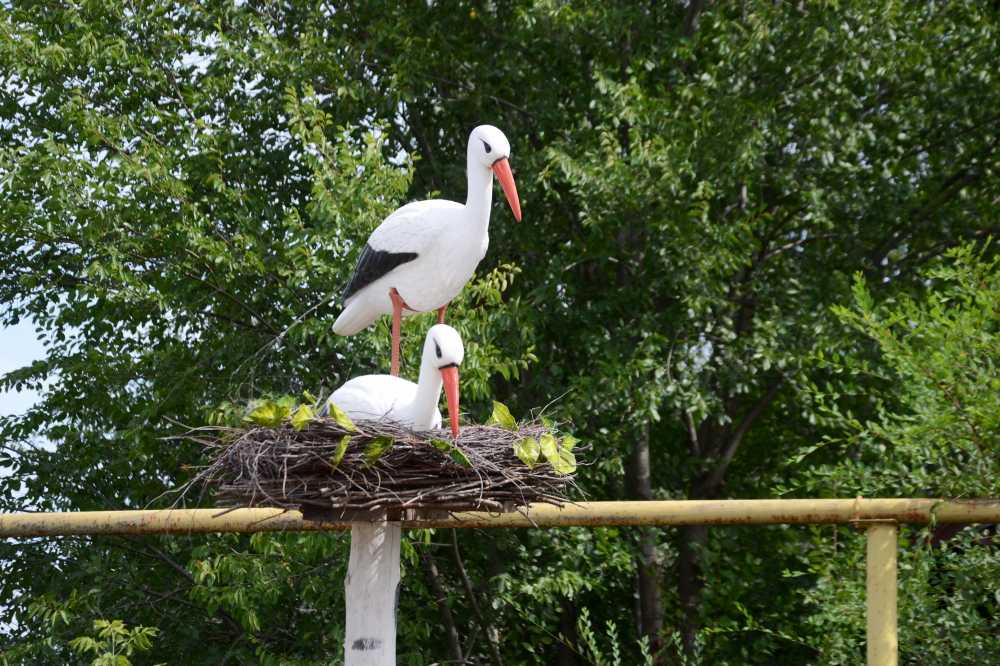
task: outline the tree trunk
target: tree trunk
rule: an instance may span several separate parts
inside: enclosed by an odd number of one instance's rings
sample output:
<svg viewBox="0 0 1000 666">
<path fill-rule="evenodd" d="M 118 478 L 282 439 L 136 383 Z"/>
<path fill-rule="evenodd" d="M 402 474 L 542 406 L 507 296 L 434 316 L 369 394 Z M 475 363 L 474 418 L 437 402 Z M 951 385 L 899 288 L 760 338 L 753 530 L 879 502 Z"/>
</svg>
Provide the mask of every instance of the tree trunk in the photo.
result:
<svg viewBox="0 0 1000 666">
<path fill-rule="evenodd" d="M 558 645 L 556 660 L 556 666 L 575 666 L 579 664 L 576 648 L 579 642 L 576 623 L 578 612 L 576 605 L 569 599 L 563 598 L 561 602 L 561 610 L 559 622 L 559 632 L 562 639 Z"/>
<path fill-rule="evenodd" d="M 663 644 L 660 635 L 663 623 L 663 611 L 660 587 L 660 568 L 656 550 L 658 529 L 654 528 L 639 528 L 639 540 L 637 557 L 639 612 L 639 625 L 640 635 L 649 638 L 651 648 L 656 652 Z M 651 480 L 649 446 L 649 427 L 646 423 L 640 430 L 633 446 L 630 463 L 628 467 L 628 484 L 631 495 L 639 500 L 651 500 L 653 496 Z"/>
<path fill-rule="evenodd" d="M 685 654 L 691 657 L 694 653 L 697 633 L 700 628 L 700 607 L 704 583 L 701 573 L 701 550 L 707 542 L 708 534 L 708 527 L 704 525 L 692 525 L 679 528 L 678 568 L 678 593 L 682 615 L 682 643 Z"/>
<path fill-rule="evenodd" d="M 421 558 L 427 578 L 446 629 L 449 647 L 449 658 L 460 665 L 465 661 L 462 651 L 459 634 L 452 614 L 447 604 L 447 595 L 435 562 L 432 555 L 426 550 L 421 554 Z"/>
<path fill-rule="evenodd" d="M 750 405 L 741 419 L 737 421 L 738 405 L 732 400 L 727 406 L 727 412 L 737 425 L 733 428 L 723 428 L 706 421 L 698 428 L 689 419 L 688 428 L 692 454 L 704 463 L 711 463 L 705 471 L 692 482 L 688 499 L 717 499 L 722 493 L 728 469 L 751 427 L 776 398 L 785 379 L 779 375 L 770 385 L 766 392 Z M 679 531 L 678 558 L 678 593 L 682 614 L 682 640 L 685 653 L 689 656 L 693 655 L 700 623 L 700 608 L 705 584 L 701 568 L 702 550 L 708 541 L 709 527 L 704 525 L 683 526 Z"/>
<path fill-rule="evenodd" d="M 699 18 L 705 7 L 705 0 L 689 0 L 687 12 L 685 14 L 682 29 L 682 33 L 685 37 L 689 38 L 693 36 L 697 30 Z"/>
<path fill-rule="evenodd" d="M 701 565 L 702 551 L 708 541 L 709 529 L 708 525 L 691 525 L 681 527 L 678 531 L 679 540 L 678 549 L 678 596 L 682 615 L 681 624 L 682 645 L 685 654 L 689 657 L 694 656 L 698 632 L 700 628 L 701 605 L 705 584 Z M 689 499 L 715 499 L 721 490 L 722 476 L 717 467 L 695 480 L 692 484 L 689 493 Z M 724 431 L 709 426 L 701 429 L 700 446 L 711 455 L 715 455 L 723 447 L 718 443 L 728 441 Z"/>
</svg>

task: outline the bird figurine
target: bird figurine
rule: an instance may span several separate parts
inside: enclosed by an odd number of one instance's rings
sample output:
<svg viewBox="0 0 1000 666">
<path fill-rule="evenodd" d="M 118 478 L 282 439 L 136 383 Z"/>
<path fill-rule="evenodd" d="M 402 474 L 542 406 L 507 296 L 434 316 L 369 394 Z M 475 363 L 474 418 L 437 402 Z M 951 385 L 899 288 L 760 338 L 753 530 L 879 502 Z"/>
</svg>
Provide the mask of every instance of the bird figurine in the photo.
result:
<svg viewBox="0 0 1000 666">
<path fill-rule="evenodd" d="M 391 375 L 397 376 L 399 370 L 401 316 L 436 310 L 438 323 L 443 323 L 448 305 L 470 279 L 487 250 L 494 174 L 499 181 L 516 220 L 521 221 L 519 198 L 509 162 L 510 146 L 504 134 L 494 126 L 480 125 L 471 132 L 467 148 L 467 173 L 468 191 L 465 204 L 447 200 L 426 200 L 408 204 L 391 213 L 368 238 L 351 279 L 343 293 L 344 307 L 332 328 L 339 335 L 352 335 L 371 325 L 381 315 L 392 314 Z"/>
<path fill-rule="evenodd" d="M 380 374 L 352 378 L 331 394 L 325 411 L 329 411 L 329 403 L 334 403 L 352 419 L 365 420 L 390 420 L 418 430 L 439 429 L 443 420 L 438 405 L 443 385 L 447 401 L 452 434 L 456 440 L 459 435 L 459 369 L 464 357 L 464 347 L 459 332 L 446 324 L 436 324 L 429 329 L 424 344 L 418 384 L 395 376 Z"/>
</svg>

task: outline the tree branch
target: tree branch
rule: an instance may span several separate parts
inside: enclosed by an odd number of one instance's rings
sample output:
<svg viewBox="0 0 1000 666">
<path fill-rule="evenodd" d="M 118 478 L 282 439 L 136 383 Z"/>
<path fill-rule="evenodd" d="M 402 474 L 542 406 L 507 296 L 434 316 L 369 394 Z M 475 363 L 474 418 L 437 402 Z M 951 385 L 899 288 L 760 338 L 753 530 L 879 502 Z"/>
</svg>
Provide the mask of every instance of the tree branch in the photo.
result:
<svg viewBox="0 0 1000 666">
<path fill-rule="evenodd" d="M 706 4 L 706 0 L 690 0 L 688 6 L 684 19 L 682 29 L 682 33 L 685 38 L 689 38 L 693 36 L 697 30 L 700 16 L 704 9 Z"/>
<path fill-rule="evenodd" d="M 701 450 L 700 443 L 696 426 L 693 420 L 693 415 L 687 411 L 684 414 L 689 437 L 690 451 L 693 456 L 700 457 L 701 455 Z"/>
<path fill-rule="evenodd" d="M 503 662 L 499 651 L 497 631 L 493 625 L 488 623 L 483 616 L 474 590 L 463 563 L 458 544 L 456 529 L 451 530 L 454 559 L 471 606 L 478 622 L 486 634 L 490 648 L 491 660 L 495 666 L 503 666 Z"/>
<path fill-rule="evenodd" d="M 777 379 L 769 388 L 765 394 L 756 402 L 737 427 L 730 438 L 725 447 L 719 461 L 705 479 L 700 484 L 704 493 L 713 493 L 721 483 L 731 462 L 742 443 L 746 433 L 757 419 L 774 400 L 784 382 L 784 376 Z"/>
<path fill-rule="evenodd" d="M 918 222 L 926 222 L 942 207 L 958 196 L 963 188 L 973 184 L 982 179 L 983 173 L 966 164 L 941 181 L 940 187 L 936 193 L 927 197 L 921 206 L 912 208 L 899 216 L 898 222 L 894 224 L 887 236 L 869 256 L 869 261 L 872 268 L 877 271 L 884 259 L 919 227 Z M 994 140 L 970 157 L 970 165 L 976 159 L 984 160 L 992 155 L 998 141 Z"/>
<path fill-rule="evenodd" d="M 139 550 L 131 549 L 126 549 L 159 560 L 171 568 L 176 572 L 193 587 L 198 583 L 192 574 L 184 567 L 156 546 L 125 535 L 122 540 L 131 541 L 140 546 Z M 242 625 L 226 610 L 219 608 L 216 612 L 233 630 L 238 638 L 248 638 L 248 634 Z"/>
</svg>

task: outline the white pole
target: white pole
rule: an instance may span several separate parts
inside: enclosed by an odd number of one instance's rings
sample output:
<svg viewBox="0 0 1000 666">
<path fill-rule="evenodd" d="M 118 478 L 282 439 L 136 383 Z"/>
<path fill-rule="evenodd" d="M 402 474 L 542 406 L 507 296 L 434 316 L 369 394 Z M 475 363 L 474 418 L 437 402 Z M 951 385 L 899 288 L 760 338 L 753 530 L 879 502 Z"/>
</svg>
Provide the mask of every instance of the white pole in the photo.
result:
<svg viewBox="0 0 1000 666">
<path fill-rule="evenodd" d="M 396 666 L 396 618 L 400 572 L 400 523 L 382 520 L 377 522 L 353 522 L 351 528 L 351 549 L 347 576 L 345 582 L 346 628 L 344 650 L 346 666 Z"/>
</svg>

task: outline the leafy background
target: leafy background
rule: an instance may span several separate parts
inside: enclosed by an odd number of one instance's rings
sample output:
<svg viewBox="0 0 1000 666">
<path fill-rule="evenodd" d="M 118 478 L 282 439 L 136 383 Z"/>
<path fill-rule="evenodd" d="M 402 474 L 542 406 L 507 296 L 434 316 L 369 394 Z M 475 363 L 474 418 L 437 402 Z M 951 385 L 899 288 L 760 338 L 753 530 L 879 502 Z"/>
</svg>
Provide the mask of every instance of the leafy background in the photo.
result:
<svg viewBox="0 0 1000 666">
<path fill-rule="evenodd" d="M 74 3 L 4 3 L 0 20 L 0 326 L 33 321 L 45 346 L 45 358 L 1 377 L 0 390 L 32 388 L 43 396 L 27 413 L 0 418 L 1 510 L 86 510 L 164 506 L 199 456 L 194 447 L 163 441 L 182 424 L 202 424 L 219 405 L 272 393 L 325 393 L 350 376 L 382 367 L 389 354 L 387 323 L 353 338 L 334 337 L 330 328 L 361 240 L 398 204 L 429 196 L 462 199 L 465 140 L 472 125 L 490 121 L 508 135 L 525 218 L 519 226 L 497 201 L 489 255 L 448 316 L 468 341 L 462 388 L 469 419 L 484 419 L 496 398 L 522 416 L 543 405 L 593 448 L 580 482 L 591 499 L 717 497 L 985 496 L 997 494 L 998 272 L 992 237 L 998 227 L 998 6 L 996 2 L 620 3 L 503 0 L 489 3 L 116 3 L 98 0 Z M 400 613 L 400 663 L 581 663 L 846 664 L 863 660 L 863 537 L 845 528 L 693 528 L 413 533 L 406 538 Z M 339 663 L 346 536 L 327 534 L 24 540 L 0 544 L 0 649 L 5 663 Z M 993 529 L 903 528 L 901 640 L 907 664 L 998 663 L 998 557 Z M 415 367 L 425 317 L 404 326 L 404 369 Z"/>
</svg>

